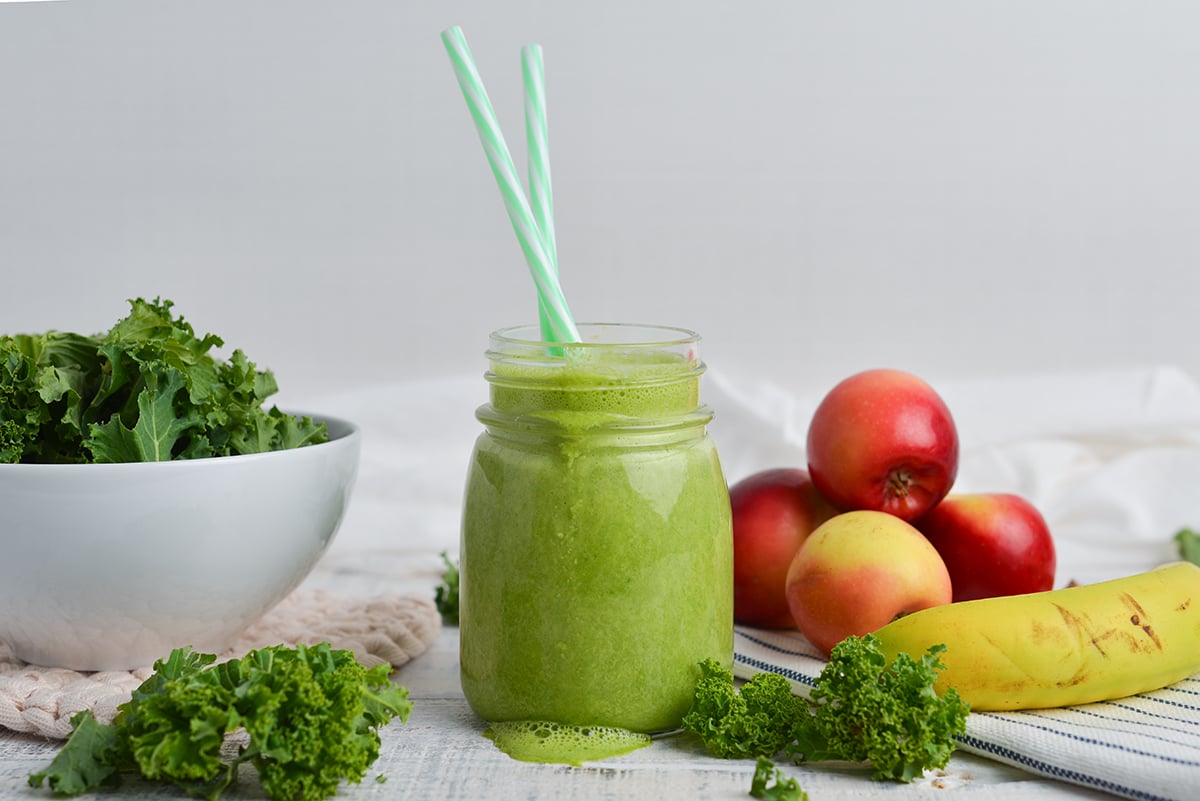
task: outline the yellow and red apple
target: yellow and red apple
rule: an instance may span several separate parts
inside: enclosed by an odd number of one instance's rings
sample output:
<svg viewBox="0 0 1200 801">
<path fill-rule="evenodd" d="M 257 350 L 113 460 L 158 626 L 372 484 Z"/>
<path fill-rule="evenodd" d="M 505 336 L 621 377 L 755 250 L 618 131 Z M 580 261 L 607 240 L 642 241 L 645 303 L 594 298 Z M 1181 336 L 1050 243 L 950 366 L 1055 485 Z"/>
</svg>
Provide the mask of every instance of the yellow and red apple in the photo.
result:
<svg viewBox="0 0 1200 801">
<path fill-rule="evenodd" d="M 819 491 L 841 510 L 880 510 L 912 522 L 933 507 L 950 491 L 957 474 L 959 445 L 956 427 L 946 404 L 931 386 L 915 375 L 898 370 L 878 369 L 861 372 L 842 380 L 823 398 L 811 419 L 807 437 L 808 470 Z"/>
<path fill-rule="evenodd" d="M 838 512 L 816 490 L 807 471 L 799 468 L 777 468 L 760 471 L 737 482 L 730 488 L 733 528 L 734 591 L 734 619 L 740 623 L 767 628 L 792 628 L 794 624 L 785 593 L 787 572 L 793 558 L 811 532 Z"/>
<path fill-rule="evenodd" d="M 870 633 L 903 615 L 952 601 L 951 578 L 941 557 L 926 537 L 910 524 L 891 514 L 870 510 L 845 512 L 828 520 L 811 533 L 793 559 L 786 578 L 786 597 L 796 626 L 811 643 L 826 654 L 845 637 Z"/>
</svg>

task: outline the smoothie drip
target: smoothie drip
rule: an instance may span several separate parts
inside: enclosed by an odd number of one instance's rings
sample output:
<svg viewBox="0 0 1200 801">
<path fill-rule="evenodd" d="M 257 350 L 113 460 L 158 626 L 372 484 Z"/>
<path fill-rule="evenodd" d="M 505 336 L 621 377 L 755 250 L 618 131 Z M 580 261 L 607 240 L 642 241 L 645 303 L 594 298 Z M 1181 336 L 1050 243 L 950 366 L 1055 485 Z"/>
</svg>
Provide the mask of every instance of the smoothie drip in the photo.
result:
<svg viewBox="0 0 1200 801">
<path fill-rule="evenodd" d="M 600 760 L 626 754 L 650 744 L 651 740 L 648 735 L 610 727 L 577 727 L 545 722 L 516 721 L 492 723 L 484 734 L 501 750 L 513 758 L 521 761 L 545 763 L 560 763 L 579 766 L 586 761 Z"/>
</svg>

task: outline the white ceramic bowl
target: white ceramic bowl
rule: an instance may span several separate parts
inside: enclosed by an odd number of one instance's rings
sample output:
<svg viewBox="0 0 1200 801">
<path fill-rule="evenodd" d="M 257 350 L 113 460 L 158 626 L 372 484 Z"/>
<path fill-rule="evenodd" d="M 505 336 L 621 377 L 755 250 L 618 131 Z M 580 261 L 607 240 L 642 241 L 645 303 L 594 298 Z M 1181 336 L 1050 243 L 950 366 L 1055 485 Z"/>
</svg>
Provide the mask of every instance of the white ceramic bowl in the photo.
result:
<svg viewBox="0 0 1200 801">
<path fill-rule="evenodd" d="M 270 453 L 155 463 L 55 465 L 0 464 L 0 636 L 21 660 L 39 665 L 84 670 L 122 670 L 148 666 L 175 647 L 189 645 L 198 651 L 218 653 L 230 647 L 241 633 L 303 581 L 336 535 L 356 477 L 361 443 L 361 431 L 348 421 L 319 417 L 328 424 L 329 442 Z"/>
</svg>

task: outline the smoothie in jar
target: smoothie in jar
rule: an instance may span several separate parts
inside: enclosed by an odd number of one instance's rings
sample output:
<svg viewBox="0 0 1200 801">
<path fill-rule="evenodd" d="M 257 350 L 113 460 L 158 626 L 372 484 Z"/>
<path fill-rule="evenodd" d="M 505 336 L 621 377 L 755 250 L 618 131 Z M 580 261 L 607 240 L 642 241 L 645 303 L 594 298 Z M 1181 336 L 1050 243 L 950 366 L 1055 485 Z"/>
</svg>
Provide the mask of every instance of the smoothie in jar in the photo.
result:
<svg viewBox="0 0 1200 801">
<path fill-rule="evenodd" d="M 465 494 L 461 550 L 460 640 L 462 689 L 472 708 L 488 722 L 545 721 L 577 727 L 615 727 L 645 733 L 676 729 L 691 703 L 702 659 L 732 663 L 732 539 L 728 493 L 715 448 L 705 429 L 712 413 L 699 402 L 700 362 L 695 334 L 672 328 L 581 325 L 584 343 L 550 347 L 537 341 L 536 330 L 514 329 L 493 334 L 488 377 L 491 400 L 476 412 L 485 427 L 472 454 Z"/>
</svg>

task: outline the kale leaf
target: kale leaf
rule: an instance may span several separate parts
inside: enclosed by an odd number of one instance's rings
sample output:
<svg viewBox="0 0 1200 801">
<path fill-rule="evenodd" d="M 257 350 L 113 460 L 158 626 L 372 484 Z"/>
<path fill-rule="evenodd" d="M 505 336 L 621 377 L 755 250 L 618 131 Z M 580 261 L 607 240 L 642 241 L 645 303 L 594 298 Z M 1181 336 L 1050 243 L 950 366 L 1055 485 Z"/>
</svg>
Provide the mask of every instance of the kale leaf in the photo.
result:
<svg viewBox="0 0 1200 801">
<path fill-rule="evenodd" d="M 258 369 L 237 349 L 224 361 L 213 354 L 225 343 L 213 333 L 200 337 L 182 316 L 173 316 L 171 300 L 130 300 L 130 312 L 106 333 L 89 336 L 61 331 L 0 336 L 0 462 L 58 463 L 156 461 L 254 453 L 295 447 L 328 439 L 325 425 L 262 405 L 278 388 L 272 372 Z"/>
<path fill-rule="evenodd" d="M 772 673 L 759 673 L 739 691 L 735 688 L 731 672 L 712 658 L 700 662 L 701 675 L 695 692 L 694 703 L 682 721 L 683 728 L 700 736 L 712 754 L 722 758 L 770 757 L 783 750 L 794 738 L 794 728 L 805 712 L 805 702 L 793 694 L 789 683 L 782 676 Z"/>
<path fill-rule="evenodd" d="M 919 661 L 901 653 L 889 664 L 873 635 L 846 638 L 834 648 L 808 699 L 793 696 L 788 682 L 776 673 L 759 673 L 737 691 L 730 670 L 712 660 L 703 661 L 692 707 L 683 720 L 683 728 L 701 737 L 709 751 L 719 757 L 771 759 L 783 755 L 799 762 L 846 761 L 870 763 L 874 778 L 910 783 L 928 769 L 945 767 L 964 728 L 969 708 L 952 688 L 939 697 L 933 689 L 945 647 L 933 646 Z"/>
<path fill-rule="evenodd" d="M 830 661 L 823 670 L 810 696 L 810 713 L 796 731 L 796 742 L 789 747 L 790 753 L 801 760 L 818 761 L 829 759 L 871 763 L 874 778 L 908 782 L 922 776 L 924 770 L 945 767 L 954 749 L 957 736 L 964 733 L 968 707 L 951 687 L 939 697 L 932 687 L 943 664 L 937 656 L 946 650 L 945 645 L 933 645 L 918 661 L 902 652 L 889 664 L 873 636 L 847 638 L 833 648 Z"/>
<path fill-rule="evenodd" d="M 1183 560 L 1191 562 L 1200 566 L 1200 534 L 1191 529 L 1185 528 L 1180 530 L 1175 534 L 1174 538 L 1178 547 L 1179 557 Z"/>
<path fill-rule="evenodd" d="M 110 725 L 99 724 L 86 709 L 72 718 L 74 732 L 49 766 L 29 777 L 29 785 L 39 788 L 45 782 L 58 795 L 75 795 L 119 783 L 124 775 L 139 775 L 148 780 L 171 783 L 192 794 L 214 801 L 236 778 L 239 765 L 247 762 L 257 770 L 263 789 L 271 798 L 289 801 L 318 801 L 335 795 L 342 781 L 358 783 L 379 755 L 379 729 L 395 718 L 406 721 L 412 707 L 406 689 L 391 682 L 386 663 L 367 670 L 349 652 L 322 645 L 275 646 L 251 652 L 241 658 L 215 665 L 215 656 L 181 648 L 155 663 L 153 674 L 133 693 Z M 231 759 L 222 753 L 225 738 L 236 731 L 244 731 L 249 741 Z"/>
<path fill-rule="evenodd" d="M 441 582 L 435 589 L 435 604 L 444 622 L 450 625 L 459 625 L 459 589 L 460 579 L 458 566 L 450 560 L 446 552 L 441 552 L 441 558 L 445 568 L 441 576 Z"/>
<path fill-rule="evenodd" d="M 759 756 L 756 761 L 756 768 L 753 776 L 751 789 L 749 793 L 752 797 L 766 801 L 808 801 L 809 796 L 800 786 L 795 778 L 788 777 L 768 758 Z"/>
</svg>

